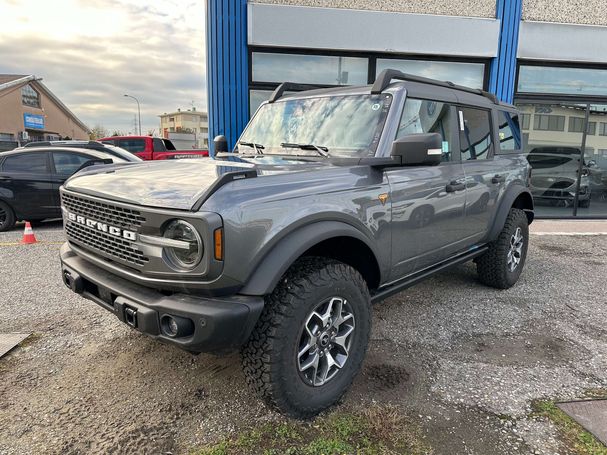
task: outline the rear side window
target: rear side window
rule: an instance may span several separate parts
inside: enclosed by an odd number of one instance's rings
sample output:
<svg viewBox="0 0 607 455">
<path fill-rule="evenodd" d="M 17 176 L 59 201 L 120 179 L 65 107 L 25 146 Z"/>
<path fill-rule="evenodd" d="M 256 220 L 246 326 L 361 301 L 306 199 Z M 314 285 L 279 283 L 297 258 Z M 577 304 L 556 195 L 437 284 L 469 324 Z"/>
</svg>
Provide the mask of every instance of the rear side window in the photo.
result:
<svg viewBox="0 0 607 455">
<path fill-rule="evenodd" d="M 88 156 L 73 153 L 65 152 L 53 152 L 53 160 L 55 168 L 56 173 L 60 175 L 71 175 L 77 171 L 82 165 L 93 158 Z"/>
<path fill-rule="evenodd" d="M 462 161 L 488 159 L 490 154 L 492 142 L 490 116 L 490 112 L 485 110 L 467 107 L 459 108 L 459 121 L 461 157 Z"/>
<path fill-rule="evenodd" d="M 153 142 L 154 151 L 166 151 L 166 148 L 164 142 L 159 138 L 155 138 L 154 137 Z"/>
<path fill-rule="evenodd" d="M 454 124 L 453 117 L 453 110 L 449 104 L 436 101 L 407 98 L 397 133 L 396 139 L 412 134 L 427 133 L 439 133 L 442 138 L 442 161 L 450 161 L 454 160 L 452 154 L 453 150 L 452 137 L 451 132 Z"/>
<path fill-rule="evenodd" d="M 499 132 L 500 150 L 503 151 L 521 150 L 521 136 L 518 116 L 519 115 L 504 111 L 498 111 Z"/>
<path fill-rule="evenodd" d="M 139 153 L 145 151 L 145 139 L 121 139 L 116 141 L 116 145 L 122 148 L 127 150 L 132 153 Z"/>
<path fill-rule="evenodd" d="M 2 170 L 6 172 L 20 172 L 34 174 L 44 174 L 49 172 L 46 153 L 24 153 L 24 154 L 7 157 L 3 163 Z"/>
</svg>

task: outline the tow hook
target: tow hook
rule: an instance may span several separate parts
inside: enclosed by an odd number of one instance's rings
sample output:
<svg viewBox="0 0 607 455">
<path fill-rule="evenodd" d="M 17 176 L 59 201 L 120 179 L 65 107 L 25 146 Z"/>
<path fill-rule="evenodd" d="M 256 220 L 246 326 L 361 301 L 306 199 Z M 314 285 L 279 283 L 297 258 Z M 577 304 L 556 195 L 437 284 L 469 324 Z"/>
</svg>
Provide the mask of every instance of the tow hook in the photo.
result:
<svg viewBox="0 0 607 455">
<path fill-rule="evenodd" d="M 137 310 L 130 307 L 125 307 L 124 311 L 125 321 L 128 325 L 134 328 L 138 327 L 137 326 Z"/>
<path fill-rule="evenodd" d="M 82 280 L 77 274 L 73 274 L 68 270 L 63 270 L 62 278 L 65 285 L 74 292 L 80 294 L 83 292 L 84 288 Z"/>
</svg>

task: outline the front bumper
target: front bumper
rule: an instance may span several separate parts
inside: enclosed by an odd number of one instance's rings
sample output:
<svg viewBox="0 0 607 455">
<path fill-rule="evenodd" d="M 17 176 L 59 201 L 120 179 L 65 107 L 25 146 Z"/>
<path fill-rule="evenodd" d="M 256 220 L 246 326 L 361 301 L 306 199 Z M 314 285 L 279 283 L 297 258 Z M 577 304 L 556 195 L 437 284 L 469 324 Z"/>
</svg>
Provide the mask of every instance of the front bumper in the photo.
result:
<svg viewBox="0 0 607 455">
<path fill-rule="evenodd" d="M 61 247 L 62 279 L 71 290 L 96 303 L 114 314 L 122 321 L 134 328 L 158 340 L 172 344 L 190 352 L 213 352 L 234 350 L 245 343 L 253 329 L 264 306 L 263 297 L 253 297 L 236 295 L 228 297 L 203 297 L 179 293 L 167 294 L 130 282 L 94 265 L 75 254 L 67 243 Z M 170 318 L 174 319 L 180 328 L 176 336 L 169 336 L 167 326 Z"/>
</svg>

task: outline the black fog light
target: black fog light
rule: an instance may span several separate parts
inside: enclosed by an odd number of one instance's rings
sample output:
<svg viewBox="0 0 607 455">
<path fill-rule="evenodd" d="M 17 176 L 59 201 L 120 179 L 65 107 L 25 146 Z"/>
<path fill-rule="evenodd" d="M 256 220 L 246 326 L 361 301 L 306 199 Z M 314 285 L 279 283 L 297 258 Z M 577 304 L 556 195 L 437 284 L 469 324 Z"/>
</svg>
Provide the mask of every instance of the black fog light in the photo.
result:
<svg viewBox="0 0 607 455">
<path fill-rule="evenodd" d="M 169 315 L 164 315 L 161 319 L 161 326 L 163 334 L 167 336 L 172 338 L 176 338 L 190 336 L 194 331 L 194 324 L 190 319 L 177 316 Z"/>
</svg>

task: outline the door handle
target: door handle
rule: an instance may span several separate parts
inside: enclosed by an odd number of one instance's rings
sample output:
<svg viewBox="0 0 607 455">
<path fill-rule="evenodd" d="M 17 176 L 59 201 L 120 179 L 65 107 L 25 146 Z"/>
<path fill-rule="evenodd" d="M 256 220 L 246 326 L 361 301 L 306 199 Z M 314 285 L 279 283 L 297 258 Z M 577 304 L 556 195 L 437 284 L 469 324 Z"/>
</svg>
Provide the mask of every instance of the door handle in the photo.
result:
<svg viewBox="0 0 607 455">
<path fill-rule="evenodd" d="M 0 181 L 11 181 L 12 179 L 11 177 L 1 176 L 0 177 Z"/>
<path fill-rule="evenodd" d="M 456 181 L 453 181 L 446 185 L 446 192 L 451 193 L 449 192 L 454 192 L 458 191 L 463 190 L 466 188 L 465 183 Z"/>
<path fill-rule="evenodd" d="M 491 180 L 492 183 L 495 184 L 504 183 L 506 179 L 505 176 L 501 175 L 495 175 Z"/>
</svg>

